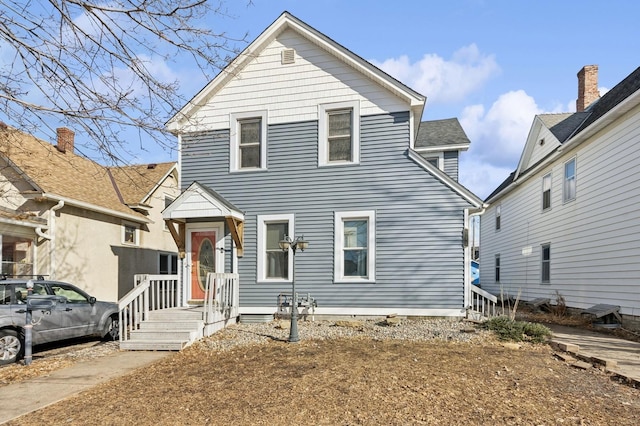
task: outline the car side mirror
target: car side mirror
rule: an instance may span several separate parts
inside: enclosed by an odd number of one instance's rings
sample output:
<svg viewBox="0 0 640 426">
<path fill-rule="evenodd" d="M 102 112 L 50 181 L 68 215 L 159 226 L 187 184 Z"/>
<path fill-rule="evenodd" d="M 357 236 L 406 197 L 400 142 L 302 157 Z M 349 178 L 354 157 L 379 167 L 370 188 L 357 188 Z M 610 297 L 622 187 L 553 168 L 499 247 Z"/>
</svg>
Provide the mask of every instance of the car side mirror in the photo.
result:
<svg viewBox="0 0 640 426">
<path fill-rule="evenodd" d="M 91 305 L 95 304 L 97 300 L 96 297 L 91 296 L 90 298 L 89 296 L 89 302 Z"/>
</svg>

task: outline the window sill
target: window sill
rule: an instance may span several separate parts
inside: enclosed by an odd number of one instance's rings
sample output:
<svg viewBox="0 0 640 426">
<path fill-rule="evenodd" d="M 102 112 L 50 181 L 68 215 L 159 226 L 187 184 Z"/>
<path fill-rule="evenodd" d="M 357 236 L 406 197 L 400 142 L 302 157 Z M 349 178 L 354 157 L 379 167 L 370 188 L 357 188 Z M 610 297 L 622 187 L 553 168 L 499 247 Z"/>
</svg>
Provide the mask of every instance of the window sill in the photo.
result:
<svg viewBox="0 0 640 426">
<path fill-rule="evenodd" d="M 361 278 L 341 278 L 337 279 L 334 279 L 334 284 L 375 284 L 375 279 Z"/>
<path fill-rule="evenodd" d="M 241 169 L 232 169 L 231 168 L 230 173 L 241 173 L 260 172 L 265 172 L 269 170 L 266 168 L 243 168 Z"/>
<path fill-rule="evenodd" d="M 258 284 L 291 284 L 293 280 L 289 279 L 266 279 L 262 278 L 264 279 L 259 279 L 255 282 Z"/>
</svg>

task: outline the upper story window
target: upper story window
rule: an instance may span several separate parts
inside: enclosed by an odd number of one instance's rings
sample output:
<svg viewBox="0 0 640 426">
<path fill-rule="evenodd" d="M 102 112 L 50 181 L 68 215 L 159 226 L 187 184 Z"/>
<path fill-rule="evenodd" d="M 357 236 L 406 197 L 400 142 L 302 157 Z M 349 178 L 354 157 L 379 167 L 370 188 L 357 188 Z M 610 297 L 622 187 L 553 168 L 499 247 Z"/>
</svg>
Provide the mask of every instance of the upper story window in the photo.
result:
<svg viewBox="0 0 640 426">
<path fill-rule="evenodd" d="M 551 173 L 543 176 L 542 183 L 542 209 L 545 210 L 549 209 L 551 206 L 551 191 L 552 177 Z"/>
<path fill-rule="evenodd" d="M 375 282 L 375 211 L 363 211 L 361 212 L 336 212 L 335 217 L 335 253 L 334 258 L 335 262 L 334 269 L 336 282 Z"/>
<path fill-rule="evenodd" d="M 253 171 L 262 169 L 266 169 L 266 129 L 267 115 L 266 111 L 230 114 L 230 171 Z"/>
<path fill-rule="evenodd" d="M 496 208 L 495 219 L 495 228 L 496 230 L 500 230 L 501 228 L 501 205 L 498 205 Z"/>
<path fill-rule="evenodd" d="M 290 282 L 292 278 L 292 259 L 288 251 L 284 251 L 279 247 L 279 242 L 287 236 L 294 236 L 294 215 L 290 214 L 283 215 L 268 215 L 258 216 L 258 282 L 265 282 L 275 281 L 280 282 Z"/>
<path fill-rule="evenodd" d="M 319 145 L 318 149 L 319 155 L 319 166 L 350 164 L 355 164 L 359 163 L 360 157 L 360 114 L 358 101 L 336 103 L 319 105 L 318 109 L 319 123 Z"/>
<path fill-rule="evenodd" d="M 139 234 L 138 236 L 139 231 L 137 225 L 130 224 L 126 222 L 123 226 L 123 232 L 122 241 L 124 244 L 135 245 L 139 245 Z"/>
<path fill-rule="evenodd" d="M 574 158 L 565 163 L 564 168 L 564 181 L 563 198 L 565 202 L 570 201 L 576 198 L 576 158 Z"/>
<path fill-rule="evenodd" d="M 444 170 L 444 154 L 442 153 L 429 154 L 423 153 L 425 154 L 422 154 L 426 161 L 433 165 L 435 167 L 441 170 Z"/>
</svg>

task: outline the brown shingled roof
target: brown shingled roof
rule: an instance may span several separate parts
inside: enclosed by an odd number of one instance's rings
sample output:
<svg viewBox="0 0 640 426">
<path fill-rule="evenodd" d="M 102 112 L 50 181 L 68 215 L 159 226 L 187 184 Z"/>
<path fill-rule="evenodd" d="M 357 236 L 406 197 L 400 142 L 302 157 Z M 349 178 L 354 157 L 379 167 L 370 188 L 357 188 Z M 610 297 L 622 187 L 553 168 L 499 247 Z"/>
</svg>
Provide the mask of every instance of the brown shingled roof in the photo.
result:
<svg viewBox="0 0 640 426">
<path fill-rule="evenodd" d="M 122 167 L 113 167 L 109 168 L 125 203 L 131 205 L 144 202 L 147 196 L 175 166 L 175 162 L 164 163 L 126 166 Z"/>
<path fill-rule="evenodd" d="M 109 174 L 109 169 L 91 160 L 68 151 L 64 153 L 59 152 L 54 145 L 30 135 L 7 126 L 0 128 L 0 154 L 8 160 L 25 175 L 26 179 L 32 182 L 37 193 L 41 191 L 44 195 L 54 195 L 132 216 L 137 216 L 144 220 L 144 216 L 128 207 L 120 198 L 117 190 Z M 155 187 L 150 185 L 144 185 L 147 191 Z"/>
</svg>

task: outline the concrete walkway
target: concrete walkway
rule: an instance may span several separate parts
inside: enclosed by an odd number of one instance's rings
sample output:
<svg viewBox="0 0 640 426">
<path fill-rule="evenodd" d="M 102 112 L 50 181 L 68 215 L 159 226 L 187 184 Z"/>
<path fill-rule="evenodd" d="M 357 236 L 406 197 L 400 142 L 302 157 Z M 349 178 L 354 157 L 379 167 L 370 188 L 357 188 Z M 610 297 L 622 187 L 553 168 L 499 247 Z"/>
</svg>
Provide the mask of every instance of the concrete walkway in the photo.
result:
<svg viewBox="0 0 640 426">
<path fill-rule="evenodd" d="M 640 343 L 624 340 L 608 334 L 591 331 L 578 328 L 555 325 L 547 325 L 553 331 L 553 346 L 567 353 L 581 361 L 604 367 L 608 371 L 625 378 L 629 384 L 640 387 Z"/>
<path fill-rule="evenodd" d="M 69 367 L 55 371 L 48 375 L 5 386 L 0 388 L 0 424 L 52 404 L 86 390 L 96 385 L 126 374 L 134 370 L 145 366 L 173 353 L 170 352 L 131 351 L 122 351 L 93 360 L 79 362 Z"/>
</svg>

